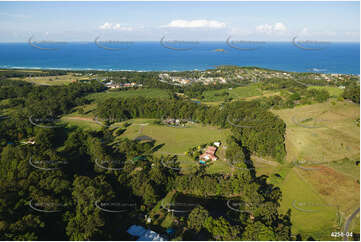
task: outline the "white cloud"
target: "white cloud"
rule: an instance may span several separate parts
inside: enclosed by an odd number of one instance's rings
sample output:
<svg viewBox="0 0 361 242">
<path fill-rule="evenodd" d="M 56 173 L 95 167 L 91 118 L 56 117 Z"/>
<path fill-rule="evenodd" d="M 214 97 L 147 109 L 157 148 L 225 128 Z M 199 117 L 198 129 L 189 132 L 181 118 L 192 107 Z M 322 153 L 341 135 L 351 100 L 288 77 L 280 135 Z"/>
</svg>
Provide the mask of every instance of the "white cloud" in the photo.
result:
<svg viewBox="0 0 361 242">
<path fill-rule="evenodd" d="M 301 32 L 301 35 L 309 35 L 309 31 L 307 27 L 304 27 Z"/>
<path fill-rule="evenodd" d="M 103 25 L 99 26 L 100 29 L 107 30 L 112 30 L 110 29 L 114 30 L 127 31 L 132 31 L 133 29 L 132 27 L 126 26 L 122 26 L 119 24 L 115 24 L 107 22 L 106 21 Z"/>
<path fill-rule="evenodd" d="M 283 32 L 287 30 L 287 28 L 283 23 L 279 22 L 275 24 L 273 28 L 275 32 L 276 31 L 280 31 Z"/>
<path fill-rule="evenodd" d="M 260 25 L 256 27 L 256 31 L 259 32 L 269 34 L 278 33 L 282 33 L 287 31 L 287 28 L 285 24 L 281 22 L 278 22 L 274 24 L 266 24 Z"/>
<path fill-rule="evenodd" d="M 113 26 L 114 31 L 115 30 L 127 31 L 131 31 L 134 29 L 132 27 L 126 26 L 122 26 L 119 24 L 117 24 Z"/>
<path fill-rule="evenodd" d="M 112 28 L 112 24 L 110 23 L 106 22 L 102 25 L 98 27 L 101 29 L 111 29 Z"/>
<path fill-rule="evenodd" d="M 185 28 L 200 28 L 204 27 L 213 28 L 222 28 L 226 27 L 226 24 L 225 23 L 213 20 L 189 20 L 191 21 L 183 20 L 174 20 L 165 26 L 161 26 L 164 27 Z"/>
</svg>

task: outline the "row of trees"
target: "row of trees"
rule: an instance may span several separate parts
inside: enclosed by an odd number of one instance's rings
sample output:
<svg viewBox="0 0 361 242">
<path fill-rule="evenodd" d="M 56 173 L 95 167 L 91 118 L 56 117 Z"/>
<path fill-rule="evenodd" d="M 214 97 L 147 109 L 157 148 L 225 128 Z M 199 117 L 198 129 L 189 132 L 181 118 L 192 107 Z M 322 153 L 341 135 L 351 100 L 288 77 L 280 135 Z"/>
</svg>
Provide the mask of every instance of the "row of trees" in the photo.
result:
<svg viewBox="0 0 361 242">
<path fill-rule="evenodd" d="M 231 128 L 236 138 L 246 147 L 252 152 L 255 152 L 261 155 L 266 155 L 274 157 L 280 160 L 285 156 L 284 138 L 285 130 L 285 123 L 275 115 L 265 109 L 257 102 L 245 102 L 239 101 L 226 104 L 221 107 L 215 106 L 212 107 L 183 100 L 172 99 L 165 101 L 161 99 L 153 99 L 141 97 L 136 97 L 132 98 L 112 98 L 104 100 L 97 105 L 96 113 L 107 122 L 122 121 L 134 118 L 156 118 L 169 117 L 183 119 L 193 120 L 200 123 L 218 126 L 221 128 Z"/>
</svg>

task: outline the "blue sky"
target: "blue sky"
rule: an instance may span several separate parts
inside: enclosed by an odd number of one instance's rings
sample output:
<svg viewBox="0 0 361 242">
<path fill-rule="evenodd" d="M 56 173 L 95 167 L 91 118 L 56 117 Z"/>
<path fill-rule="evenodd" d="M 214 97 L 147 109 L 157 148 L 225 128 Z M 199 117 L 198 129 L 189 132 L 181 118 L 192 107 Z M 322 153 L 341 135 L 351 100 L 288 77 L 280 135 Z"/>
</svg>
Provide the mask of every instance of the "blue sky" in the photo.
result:
<svg viewBox="0 0 361 242">
<path fill-rule="evenodd" d="M 70 41 L 92 41 L 99 35 L 105 40 L 159 41 L 163 36 L 170 40 L 191 40 L 200 41 L 209 40 L 222 41 L 231 35 L 233 39 L 243 40 L 288 41 L 297 35 L 299 39 L 325 41 L 348 41 L 359 42 L 360 30 L 360 9 L 359 2 L 135 2 L 0 2 L 0 42 L 27 42 L 31 35 L 35 40 Z"/>
</svg>

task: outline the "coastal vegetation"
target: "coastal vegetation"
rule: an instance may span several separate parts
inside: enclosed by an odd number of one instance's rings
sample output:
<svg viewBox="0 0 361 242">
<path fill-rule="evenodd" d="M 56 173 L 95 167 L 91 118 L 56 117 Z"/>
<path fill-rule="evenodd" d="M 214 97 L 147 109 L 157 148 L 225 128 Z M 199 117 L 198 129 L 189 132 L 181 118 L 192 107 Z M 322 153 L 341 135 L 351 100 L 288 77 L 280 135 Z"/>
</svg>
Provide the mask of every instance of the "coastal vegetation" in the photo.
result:
<svg viewBox="0 0 361 242">
<path fill-rule="evenodd" d="M 359 83 L 353 75 L 328 76 L 328 81 L 313 73 L 290 73 L 251 67 L 222 66 L 211 70 L 168 73 L 170 79 L 160 81 L 158 72 L 51 71 L 5 70 L 0 72 L 0 240 L 133 240 L 126 231 L 134 223 L 150 228 L 170 240 L 330 240 L 331 231 L 342 231 L 345 220 L 359 204 Z M 216 141 L 220 143 L 216 150 L 217 160 L 201 164 L 198 156 Z M 40 78 L 64 77 L 64 83 L 38 85 L 29 80 L 29 73 Z M 189 84 L 174 85 L 178 77 L 191 80 Z M 356 239 L 359 234 L 356 221 L 350 226 Z M 166 118 L 184 125 L 165 125 Z M 119 88 L 112 88 L 110 81 L 122 83 Z M 78 81 L 65 81 L 76 76 Z M 171 228 L 173 233 L 166 233 Z"/>
</svg>

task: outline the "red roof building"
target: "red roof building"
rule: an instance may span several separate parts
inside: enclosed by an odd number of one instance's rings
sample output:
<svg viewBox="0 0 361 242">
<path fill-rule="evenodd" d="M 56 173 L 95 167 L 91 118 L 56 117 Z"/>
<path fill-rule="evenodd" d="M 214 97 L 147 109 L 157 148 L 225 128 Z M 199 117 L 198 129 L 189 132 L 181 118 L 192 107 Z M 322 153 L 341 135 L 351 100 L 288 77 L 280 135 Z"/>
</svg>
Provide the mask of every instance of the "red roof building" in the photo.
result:
<svg viewBox="0 0 361 242">
<path fill-rule="evenodd" d="M 209 161 L 207 160 L 211 160 L 214 161 L 218 159 L 215 155 L 215 153 L 217 149 L 216 147 L 212 146 L 208 146 L 205 151 L 202 155 L 200 155 L 199 159 Z"/>
</svg>

